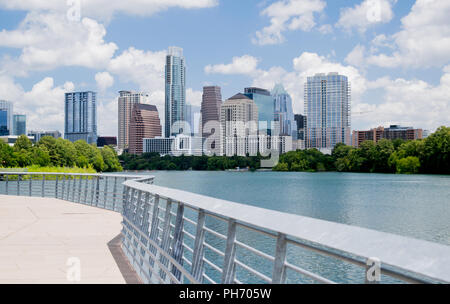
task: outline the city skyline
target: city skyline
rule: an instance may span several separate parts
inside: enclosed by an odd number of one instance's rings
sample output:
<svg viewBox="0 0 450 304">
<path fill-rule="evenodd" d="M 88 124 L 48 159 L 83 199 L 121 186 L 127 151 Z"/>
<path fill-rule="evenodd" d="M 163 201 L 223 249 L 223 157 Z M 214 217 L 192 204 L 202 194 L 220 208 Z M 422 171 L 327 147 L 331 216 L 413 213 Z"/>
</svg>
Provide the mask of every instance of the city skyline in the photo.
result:
<svg viewBox="0 0 450 304">
<path fill-rule="evenodd" d="M 98 92 L 98 111 L 104 114 L 98 118 L 99 134 L 117 136 L 117 91 L 125 89 L 149 93 L 150 103 L 156 105 L 160 113 L 164 112 L 164 64 L 167 47 L 173 45 L 183 47 L 187 62 L 186 103 L 200 106 L 203 85 L 221 85 L 224 100 L 247 87 L 255 86 L 270 90 L 277 83 L 281 83 L 292 97 L 294 113 L 303 114 L 303 85 L 307 77 L 319 73 L 337 72 L 348 76 L 353 88 L 353 106 L 352 129 L 358 130 L 393 124 L 409 125 L 433 131 L 440 125 L 448 125 L 450 90 L 449 46 L 443 42 L 448 38 L 447 31 L 441 29 L 449 26 L 445 20 L 450 11 L 449 1 L 401 1 L 380 0 L 380 15 L 374 15 L 368 0 L 336 1 L 311 0 L 271 1 L 266 2 L 250 1 L 241 4 L 205 0 L 191 6 L 177 2 L 165 7 L 140 4 L 135 11 L 123 6 L 99 11 L 95 0 L 83 5 L 80 21 L 66 19 L 68 7 L 39 4 L 27 7 L 13 1 L 0 1 L 0 90 L 0 99 L 12 101 L 18 113 L 27 115 L 28 129 L 63 130 L 63 97 L 65 92 L 90 90 Z M 74 42 L 79 42 L 81 49 L 67 48 L 67 36 Z M 65 35 L 58 34 L 56 28 L 65 28 Z M 49 114 L 45 122 L 39 119 L 43 113 Z M 200 35 L 205 28 L 214 35 Z M 237 26 L 228 25 L 230 18 L 236 21 Z M 165 24 L 172 20 L 170 30 Z M 20 36 L 34 39 L 19 40 Z M 283 17 L 287 20 L 276 26 Z M 45 26 L 48 31 L 37 31 Z M 421 41 L 420 45 L 408 42 Z M 153 36 L 159 39 L 144 39 Z"/>
</svg>

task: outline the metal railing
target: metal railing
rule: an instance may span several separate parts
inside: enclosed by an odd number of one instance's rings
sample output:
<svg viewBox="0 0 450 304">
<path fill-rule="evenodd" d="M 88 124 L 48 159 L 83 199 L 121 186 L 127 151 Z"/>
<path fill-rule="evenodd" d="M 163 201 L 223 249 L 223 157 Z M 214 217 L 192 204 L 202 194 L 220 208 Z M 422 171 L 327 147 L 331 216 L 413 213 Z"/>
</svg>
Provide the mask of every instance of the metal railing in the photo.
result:
<svg viewBox="0 0 450 304">
<path fill-rule="evenodd" d="M 29 195 L 60 198 L 66 200 L 121 212 L 123 216 L 123 250 L 143 282 L 150 283 L 360 283 L 450 283 L 450 247 L 443 245 L 372 230 L 259 208 L 154 185 L 152 177 L 102 174 L 0 173 L 0 194 L 25 195 L 28 188 Z"/>
</svg>

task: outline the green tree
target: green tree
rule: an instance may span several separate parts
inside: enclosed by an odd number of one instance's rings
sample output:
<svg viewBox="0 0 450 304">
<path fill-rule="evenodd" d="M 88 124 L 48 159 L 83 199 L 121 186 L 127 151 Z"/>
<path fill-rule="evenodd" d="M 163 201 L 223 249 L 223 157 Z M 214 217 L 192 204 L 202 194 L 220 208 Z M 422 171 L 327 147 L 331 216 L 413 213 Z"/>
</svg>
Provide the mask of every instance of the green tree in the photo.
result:
<svg viewBox="0 0 450 304">
<path fill-rule="evenodd" d="M 397 173 L 402 174 L 415 174 L 419 172 L 420 164 L 419 158 L 411 156 L 409 156 L 409 157 L 398 160 L 397 163 L 396 170 L 397 168 Z"/>
<path fill-rule="evenodd" d="M 19 152 L 23 150 L 28 151 L 30 151 L 33 145 L 29 138 L 25 135 L 20 135 L 17 139 L 14 145 L 14 150 L 17 152 Z"/>
<path fill-rule="evenodd" d="M 420 161 L 422 165 L 422 170 L 424 173 L 441 174 L 450 174 L 450 127 L 440 127 L 437 131 L 425 139 L 424 143 L 423 150 L 420 156 Z"/>
<path fill-rule="evenodd" d="M 113 172 L 122 171 L 122 168 L 120 164 L 116 153 L 114 149 L 108 146 L 106 146 L 101 149 L 101 153 L 104 161 L 105 167 L 104 171 L 109 172 Z"/>
</svg>

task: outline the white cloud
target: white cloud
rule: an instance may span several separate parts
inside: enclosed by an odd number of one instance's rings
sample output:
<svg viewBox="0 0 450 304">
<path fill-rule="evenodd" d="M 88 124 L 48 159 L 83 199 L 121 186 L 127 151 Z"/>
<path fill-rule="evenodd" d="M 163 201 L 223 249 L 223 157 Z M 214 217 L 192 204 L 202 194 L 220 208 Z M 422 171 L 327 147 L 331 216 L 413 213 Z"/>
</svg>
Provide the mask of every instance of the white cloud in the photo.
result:
<svg viewBox="0 0 450 304">
<path fill-rule="evenodd" d="M 27 115 L 27 130 L 57 130 L 62 131 L 64 126 L 64 94 L 65 92 L 74 90 L 74 85 L 71 81 L 59 86 L 55 86 L 53 78 L 47 77 L 36 83 L 30 91 L 24 91 L 22 87 L 14 82 L 12 78 L 2 75 L 0 78 L 0 96 L 5 99 L 13 102 L 14 112 Z"/>
<path fill-rule="evenodd" d="M 197 106 L 201 106 L 203 92 L 201 91 L 196 91 L 190 88 L 189 87 L 186 91 L 186 103 L 192 105 Z"/>
<path fill-rule="evenodd" d="M 387 68 L 401 67 L 412 68 L 418 68 L 441 67 L 450 61 L 450 24 L 447 17 L 450 16 L 450 1 L 446 0 L 417 0 L 413 6 L 409 14 L 401 20 L 402 24 L 402 29 L 398 32 L 381 40 L 385 45 L 394 50 L 390 54 L 384 53 L 378 53 L 377 45 L 378 47 L 381 39 L 376 39 L 372 42 L 375 47 L 370 54 L 366 54 L 368 64 L 374 65 Z"/>
<path fill-rule="evenodd" d="M 322 0 L 282 0 L 274 3 L 269 6 L 262 11 L 261 14 L 270 18 L 270 26 L 265 27 L 260 31 L 256 31 L 256 38 L 253 38 L 252 42 L 259 45 L 276 44 L 283 43 L 285 39 L 282 33 L 288 30 L 295 30 L 310 31 L 316 24 L 314 14 L 322 12 L 327 4 Z"/>
<path fill-rule="evenodd" d="M 227 75 L 234 74 L 253 75 L 257 71 L 257 67 L 259 60 L 253 56 L 247 55 L 239 57 L 233 57 L 231 63 L 227 64 L 207 65 L 204 70 L 206 74 L 223 74 Z"/>
<path fill-rule="evenodd" d="M 371 26 L 382 23 L 387 23 L 392 20 L 394 14 L 392 10 L 392 6 L 397 0 L 365 0 L 360 4 L 356 5 L 355 7 L 342 9 L 339 20 L 336 25 L 336 26 L 344 29 L 350 31 L 355 27 L 359 32 L 363 33 Z"/>
<path fill-rule="evenodd" d="M 383 88 L 385 93 L 383 100 L 380 104 L 372 104 L 362 103 L 357 106 L 357 111 L 371 111 L 370 115 L 363 117 L 364 123 L 367 127 L 386 126 L 393 124 L 398 124 L 431 130 L 433 130 L 442 125 L 450 126 L 450 119 L 448 114 L 450 113 L 450 69 L 444 67 L 444 72 L 441 78 L 439 85 L 434 86 L 420 80 L 391 79 L 387 77 L 382 78 L 368 85 L 372 88 Z M 358 117 L 356 123 L 362 123 Z"/>
<path fill-rule="evenodd" d="M 106 72 L 100 72 L 95 75 L 95 79 L 98 87 L 100 91 L 104 91 L 108 88 L 112 86 L 114 83 L 114 79 L 112 75 L 110 73 Z"/>
<path fill-rule="evenodd" d="M 358 44 L 347 56 L 345 59 L 345 62 L 356 67 L 364 67 L 365 65 L 365 54 L 366 50 L 364 46 Z"/>
<path fill-rule="evenodd" d="M 142 16 L 150 16 L 154 14 L 172 8 L 193 9 L 208 8 L 218 5 L 218 0 L 132 0 L 122 1 L 100 0 L 75 0 L 70 3 L 63 0 L 0 0 L 0 7 L 12 10 L 39 11 L 51 11 L 66 15 L 67 11 L 72 8 L 78 3 L 80 3 L 81 13 L 81 17 L 89 17 L 105 21 L 109 21 L 115 14 L 120 13 Z"/>
<path fill-rule="evenodd" d="M 17 48 L 21 48 L 22 52 L 18 58 L 12 59 L 8 58 L 9 65 L 4 65 L 2 69 L 7 69 L 11 74 L 16 75 L 26 74 L 27 71 L 34 70 L 50 70 L 62 66 L 78 66 L 92 68 L 101 68 L 107 65 L 118 47 L 113 43 L 107 43 L 103 40 L 106 33 L 105 27 L 94 20 L 85 17 L 81 22 L 70 22 L 65 17 L 60 14 L 52 13 L 40 13 L 32 12 L 27 14 L 25 18 L 16 30 L 8 31 L 3 29 L 0 33 L 0 46 Z"/>
</svg>

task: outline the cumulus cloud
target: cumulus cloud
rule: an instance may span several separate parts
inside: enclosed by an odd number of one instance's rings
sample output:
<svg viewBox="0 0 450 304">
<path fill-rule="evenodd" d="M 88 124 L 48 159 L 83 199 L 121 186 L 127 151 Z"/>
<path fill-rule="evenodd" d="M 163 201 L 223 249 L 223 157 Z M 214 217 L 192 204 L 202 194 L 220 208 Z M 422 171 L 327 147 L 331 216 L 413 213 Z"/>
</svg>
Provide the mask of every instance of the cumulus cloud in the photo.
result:
<svg viewBox="0 0 450 304">
<path fill-rule="evenodd" d="M 266 16 L 270 18 L 270 25 L 255 33 L 256 37 L 252 39 L 252 43 L 261 45 L 276 44 L 284 42 L 285 38 L 282 33 L 289 30 L 295 30 L 310 31 L 316 24 L 314 15 L 323 11 L 326 6 L 326 2 L 322 0 L 284 0 L 273 3 L 262 11 L 261 15 Z M 327 30 L 325 27 L 323 30 Z"/>
<path fill-rule="evenodd" d="M 113 56 L 117 48 L 116 44 L 104 42 L 104 37 L 106 33 L 105 27 L 96 21 L 88 18 L 84 18 L 79 22 L 70 22 L 63 15 L 54 13 L 42 13 L 32 12 L 27 14 L 25 18 L 20 24 L 18 28 L 10 31 L 4 30 L 0 31 L 0 46 L 16 48 L 21 48 L 21 55 L 17 58 L 8 59 L 9 65 L 2 66 L 14 75 L 22 73 L 32 70 L 50 70 L 62 66 L 78 66 L 92 68 L 102 68 L 107 65 L 110 60 Z"/>
<path fill-rule="evenodd" d="M 387 23 L 392 20 L 394 14 L 392 10 L 392 5 L 395 4 L 396 0 L 365 0 L 360 4 L 356 5 L 355 7 L 345 8 L 341 10 L 339 21 L 337 22 L 336 26 L 344 29 L 350 31 L 354 28 L 363 33 L 371 26 L 382 23 Z"/>
<path fill-rule="evenodd" d="M 218 4 L 218 0 L 148 0 L 144 1 L 140 0 L 115 1 L 105 0 L 75 0 L 71 1 L 57 0 L 0 0 L 0 7 L 6 9 L 14 10 L 37 11 L 51 11 L 66 15 L 69 10 L 73 8 L 80 8 L 81 16 L 88 17 L 104 21 L 109 21 L 115 14 L 120 13 L 142 16 L 150 16 L 154 14 L 171 8 L 196 9 L 213 7 Z"/>
<path fill-rule="evenodd" d="M 95 75 L 95 79 L 98 87 L 100 91 L 104 91 L 108 88 L 112 86 L 114 83 L 114 79 L 112 75 L 110 73 L 106 72 L 100 72 Z"/>
<path fill-rule="evenodd" d="M 375 127 L 380 125 L 387 126 L 391 124 L 399 124 L 426 129 L 433 131 L 440 125 L 450 125 L 450 119 L 448 113 L 450 113 L 450 74 L 450 70 L 447 66 L 444 70 L 439 84 L 435 86 L 421 80 L 390 79 L 389 77 L 381 78 L 368 85 L 371 89 L 380 88 L 384 89 L 383 103 L 375 104 L 362 103 L 357 106 L 357 110 L 370 111 L 370 115 L 364 117 L 364 124 L 368 127 Z"/>
<path fill-rule="evenodd" d="M 390 36 L 382 36 L 374 39 L 371 50 L 365 54 L 367 64 L 388 68 L 402 67 L 407 68 L 418 68 L 441 67 L 450 61 L 450 24 L 447 17 L 450 16 L 450 1 L 444 0 L 417 0 L 413 6 L 409 14 L 401 20 L 402 25 L 400 31 Z M 378 48 L 381 44 L 393 50 L 388 53 L 380 52 Z"/>
<path fill-rule="evenodd" d="M 4 75 L 0 77 L 0 96 L 5 99 L 13 102 L 14 112 L 25 114 L 27 115 L 27 130 L 57 130 L 62 131 L 64 128 L 64 96 L 65 92 L 74 91 L 74 84 L 71 82 L 67 82 L 62 85 L 55 85 L 54 79 L 50 77 L 46 77 L 34 85 L 30 91 L 26 91 L 11 78 Z"/>
<path fill-rule="evenodd" d="M 253 75 L 256 71 L 259 60 L 253 56 L 247 55 L 239 57 L 233 57 L 232 62 L 228 64 L 224 64 L 208 65 L 204 68 L 205 74 L 223 74 L 228 75 L 232 74 Z"/>
</svg>

